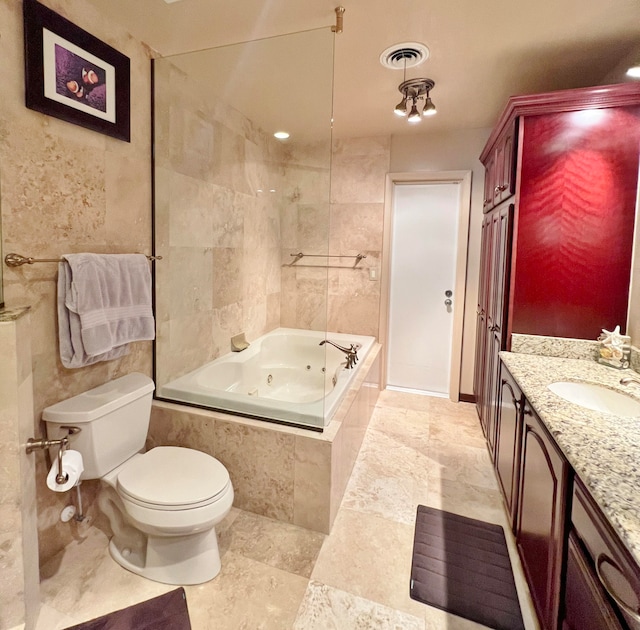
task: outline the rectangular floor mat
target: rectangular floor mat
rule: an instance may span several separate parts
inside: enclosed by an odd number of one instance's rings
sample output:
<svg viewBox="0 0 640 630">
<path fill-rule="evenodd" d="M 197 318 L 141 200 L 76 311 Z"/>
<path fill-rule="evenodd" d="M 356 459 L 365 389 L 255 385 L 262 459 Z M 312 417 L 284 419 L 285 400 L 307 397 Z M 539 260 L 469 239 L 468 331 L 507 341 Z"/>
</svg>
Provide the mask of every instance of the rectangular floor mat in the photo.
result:
<svg viewBox="0 0 640 630">
<path fill-rule="evenodd" d="M 412 562 L 410 589 L 411 598 L 497 630 L 524 630 L 523 623 L 503 528 L 500 526 L 419 505 L 417 511 Z"/>
<path fill-rule="evenodd" d="M 192 630 L 189 617 L 184 588 L 180 588 L 157 597 L 109 614 L 71 627 L 66 630 Z"/>
</svg>

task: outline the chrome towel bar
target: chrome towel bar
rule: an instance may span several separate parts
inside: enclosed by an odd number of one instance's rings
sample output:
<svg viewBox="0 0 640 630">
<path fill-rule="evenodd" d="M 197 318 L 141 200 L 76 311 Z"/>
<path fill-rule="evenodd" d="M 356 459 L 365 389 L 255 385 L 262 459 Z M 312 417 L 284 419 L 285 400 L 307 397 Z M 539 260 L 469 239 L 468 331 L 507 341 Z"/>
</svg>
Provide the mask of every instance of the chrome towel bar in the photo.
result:
<svg viewBox="0 0 640 630">
<path fill-rule="evenodd" d="M 8 253 L 4 258 L 5 264 L 10 267 L 18 267 L 25 264 L 44 263 L 53 263 L 62 262 L 62 259 L 58 258 L 54 259 L 38 259 L 30 257 L 26 257 L 16 253 Z M 146 257 L 149 261 L 162 260 L 162 256 L 155 256 L 147 255 Z"/>
<path fill-rule="evenodd" d="M 361 261 L 366 258 L 366 255 L 360 253 L 356 255 L 339 255 L 317 254 L 305 254 L 301 252 L 289 254 L 295 259 L 287 265 L 282 265 L 290 267 L 294 266 L 299 267 L 307 267 L 311 268 L 315 267 L 320 268 L 356 268 Z M 356 259 L 353 266 L 349 267 L 341 265 L 297 265 L 296 263 L 304 257 L 325 258 L 354 258 Z"/>
</svg>

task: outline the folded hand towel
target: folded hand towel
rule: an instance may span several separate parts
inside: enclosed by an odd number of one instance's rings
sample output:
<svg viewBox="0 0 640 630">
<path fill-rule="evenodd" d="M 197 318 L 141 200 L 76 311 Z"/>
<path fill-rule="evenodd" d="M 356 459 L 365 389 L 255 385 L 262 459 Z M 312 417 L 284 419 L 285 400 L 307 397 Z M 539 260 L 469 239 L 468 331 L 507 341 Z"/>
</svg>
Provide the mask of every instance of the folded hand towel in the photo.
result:
<svg viewBox="0 0 640 630">
<path fill-rule="evenodd" d="M 80 318 L 77 313 L 68 310 L 65 304 L 65 298 L 71 291 L 71 270 L 67 262 L 60 262 L 58 273 L 57 300 L 59 343 L 60 359 L 65 368 L 77 368 L 87 366 L 102 361 L 114 359 L 128 354 L 128 345 L 120 346 L 106 353 L 90 357 L 86 354 L 82 340 Z"/>
<path fill-rule="evenodd" d="M 76 367 L 121 356 L 126 353 L 126 344 L 133 341 L 154 339 L 155 330 L 151 301 L 151 274 L 146 257 L 140 254 L 105 255 L 91 254 L 68 254 L 60 265 L 58 307 L 68 312 L 59 317 L 61 359 L 66 367 Z M 69 362 L 77 365 L 65 364 L 65 355 Z"/>
</svg>

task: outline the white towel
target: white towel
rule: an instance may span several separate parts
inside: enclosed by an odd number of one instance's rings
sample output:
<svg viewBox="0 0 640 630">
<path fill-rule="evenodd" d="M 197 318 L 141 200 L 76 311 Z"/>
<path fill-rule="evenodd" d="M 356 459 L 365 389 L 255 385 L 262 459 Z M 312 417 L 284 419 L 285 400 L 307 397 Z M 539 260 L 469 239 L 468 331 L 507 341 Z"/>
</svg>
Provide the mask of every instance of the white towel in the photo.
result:
<svg viewBox="0 0 640 630">
<path fill-rule="evenodd" d="M 79 367 L 122 356 L 128 352 L 127 344 L 133 341 L 154 339 L 155 329 L 151 303 L 151 276 L 147 258 L 141 254 L 111 255 L 85 254 L 67 254 L 59 266 L 58 292 L 59 339 L 61 360 L 65 367 Z"/>
</svg>

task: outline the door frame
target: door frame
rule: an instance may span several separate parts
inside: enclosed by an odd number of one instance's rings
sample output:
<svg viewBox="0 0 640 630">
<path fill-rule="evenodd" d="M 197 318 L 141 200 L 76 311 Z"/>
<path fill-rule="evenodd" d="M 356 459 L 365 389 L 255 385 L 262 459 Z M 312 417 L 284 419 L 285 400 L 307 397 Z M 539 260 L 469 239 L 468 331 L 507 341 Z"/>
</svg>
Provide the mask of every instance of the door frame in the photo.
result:
<svg viewBox="0 0 640 630">
<path fill-rule="evenodd" d="M 383 228 L 383 242 L 381 272 L 381 292 L 379 326 L 379 340 L 382 345 L 381 354 L 381 389 L 387 386 L 387 346 L 389 334 L 389 324 L 391 265 L 391 251 L 395 185 L 400 184 L 423 184 L 454 183 L 460 184 L 460 192 L 458 208 L 458 227 L 454 292 L 452 344 L 451 349 L 451 366 L 449 378 L 449 399 L 455 402 L 459 402 L 462 359 L 462 342 L 466 293 L 467 259 L 470 219 L 472 171 L 420 171 L 412 172 L 388 173 L 386 177 Z"/>
</svg>

